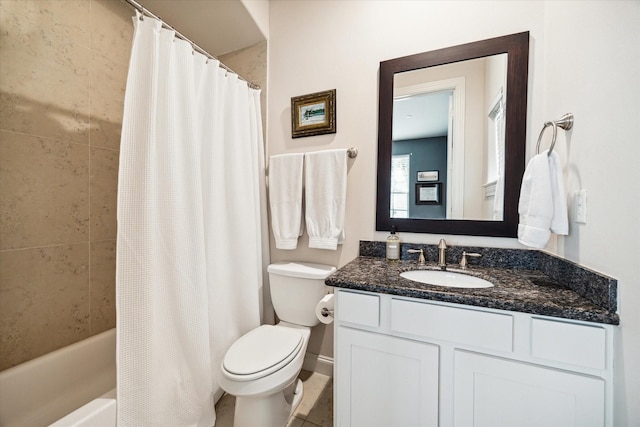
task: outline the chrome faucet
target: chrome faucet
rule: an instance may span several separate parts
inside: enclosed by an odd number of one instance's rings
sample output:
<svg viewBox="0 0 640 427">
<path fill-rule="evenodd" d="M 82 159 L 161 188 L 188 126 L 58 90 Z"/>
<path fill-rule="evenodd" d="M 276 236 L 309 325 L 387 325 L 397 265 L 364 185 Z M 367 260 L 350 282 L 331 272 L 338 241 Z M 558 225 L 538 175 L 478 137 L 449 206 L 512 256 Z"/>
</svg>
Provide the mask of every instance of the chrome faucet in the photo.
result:
<svg viewBox="0 0 640 427">
<path fill-rule="evenodd" d="M 446 269 L 446 251 L 447 247 L 446 243 L 444 239 L 441 239 L 438 246 L 438 265 L 442 270 Z"/>
<path fill-rule="evenodd" d="M 417 261 L 419 265 L 423 265 L 425 264 L 425 260 L 424 253 L 423 249 L 408 249 L 407 252 L 410 253 L 420 253 L 420 254 Z"/>
</svg>

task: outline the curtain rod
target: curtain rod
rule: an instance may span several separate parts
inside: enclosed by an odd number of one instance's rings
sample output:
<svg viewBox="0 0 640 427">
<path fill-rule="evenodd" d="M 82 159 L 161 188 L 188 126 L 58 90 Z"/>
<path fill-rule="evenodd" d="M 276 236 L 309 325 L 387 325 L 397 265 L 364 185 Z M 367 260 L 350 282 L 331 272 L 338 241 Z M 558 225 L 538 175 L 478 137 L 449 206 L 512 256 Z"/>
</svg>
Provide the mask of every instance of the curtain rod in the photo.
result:
<svg viewBox="0 0 640 427">
<path fill-rule="evenodd" d="M 237 75 L 239 79 L 246 82 L 250 88 L 258 90 L 261 89 L 260 86 L 246 79 L 226 65 L 214 56 L 210 54 L 194 42 L 185 36 L 163 20 L 151 12 L 135 0 L 123 0 L 137 10 L 144 16 L 148 16 L 161 22 L 163 27 L 164 27 L 175 32 L 175 36 L 191 44 L 192 48 L 210 59 L 218 61 L 220 66 L 228 72 L 232 73 Z"/>
</svg>

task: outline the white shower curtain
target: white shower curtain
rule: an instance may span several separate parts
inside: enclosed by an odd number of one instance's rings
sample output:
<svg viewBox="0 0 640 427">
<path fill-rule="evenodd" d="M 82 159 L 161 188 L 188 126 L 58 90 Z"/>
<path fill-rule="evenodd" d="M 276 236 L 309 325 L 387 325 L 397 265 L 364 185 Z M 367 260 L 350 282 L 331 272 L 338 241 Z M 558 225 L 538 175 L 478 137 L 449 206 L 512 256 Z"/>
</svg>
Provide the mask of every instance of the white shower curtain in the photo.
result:
<svg viewBox="0 0 640 427">
<path fill-rule="evenodd" d="M 162 28 L 159 20 L 135 18 L 135 32 L 127 84 L 120 156 L 118 203 L 117 274 L 118 390 L 118 425 L 122 427 L 165 426 L 211 426 L 215 423 L 214 395 L 219 394 L 220 364 L 225 351 L 236 338 L 259 324 L 261 319 L 267 251 L 265 186 L 259 92 L 219 67 L 219 63 L 193 52 L 190 44 L 176 38 L 174 32 Z"/>
</svg>

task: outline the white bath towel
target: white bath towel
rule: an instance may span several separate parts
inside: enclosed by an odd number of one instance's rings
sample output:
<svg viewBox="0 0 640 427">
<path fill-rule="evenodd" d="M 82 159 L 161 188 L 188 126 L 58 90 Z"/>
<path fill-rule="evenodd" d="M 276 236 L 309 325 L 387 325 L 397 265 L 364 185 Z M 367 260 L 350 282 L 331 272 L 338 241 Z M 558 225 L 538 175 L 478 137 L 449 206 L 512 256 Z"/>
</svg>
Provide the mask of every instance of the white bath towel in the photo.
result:
<svg viewBox="0 0 640 427">
<path fill-rule="evenodd" d="M 344 222 L 346 202 L 347 174 L 347 149 L 337 149 L 308 153 L 305 156 L 305 198 L 306 206 L 305 215 L 307 231 L 309 235 L 309 248 L 315 248 L 333 250 L 337 250 L 337 245 L 342 243 L 344 239 Z"/>
<path fill-rule="evenodd" d="M 518 229 L 518 240 L 525 245 L 536 248 L 542 248 L 546 247 L 552 231 L 561 234 L 567 234 L 568 230 L 565 194 L 561 168 L 557 154 L 552 152 L 550 157 L 546 151 L 533 157 L 528 164 L 523 177 L 518 210 L 520 217 Z"/>
<path fill-rule="evenodd" d="M 554 210 L 550 228 L 553 233 L 560 235 L 568 235 L 568 215 L 566 197 L 562 167 L 559 155 L 554 151 L 552 151 L 549 157 L 549 161 L 551 188 Z"/>
<path fill-rule="evenodd" d="M 298 238 L 303 233 L 302 212 L 303 180 L 303 166 L 304 154 L 299 153 L 276 155 L 270 157 L 269 168 L 269 200 L 271 212 L 271 222 L 275 240 L 276 248 L 288 250 L 296 249 Z"/>
</svg>

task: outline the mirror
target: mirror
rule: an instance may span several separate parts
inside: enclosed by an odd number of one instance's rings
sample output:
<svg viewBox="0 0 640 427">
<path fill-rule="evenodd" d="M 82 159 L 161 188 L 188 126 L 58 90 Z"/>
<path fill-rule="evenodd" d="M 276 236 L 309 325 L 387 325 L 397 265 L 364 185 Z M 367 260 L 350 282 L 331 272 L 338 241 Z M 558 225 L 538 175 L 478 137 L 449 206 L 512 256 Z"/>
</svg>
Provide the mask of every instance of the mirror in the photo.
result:
<svg viewBox="0 0 640 427">
<path fill-rule="evenodd" d="M 518 220 L 517 205 L 524 167 L 525 149 L 529 33 L 525 32 L 380 62 L 380 71 L 378 149 L 378 186 L 376 230 L 389 230 L 394 224 L 399 231 L 432 233 L 516 237 Z"/>
</svg>

